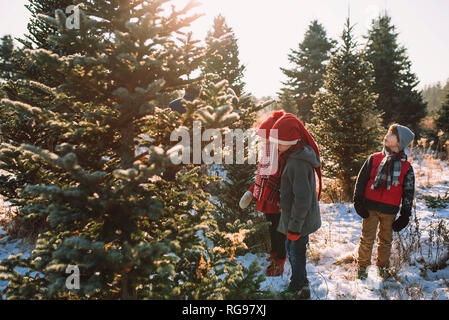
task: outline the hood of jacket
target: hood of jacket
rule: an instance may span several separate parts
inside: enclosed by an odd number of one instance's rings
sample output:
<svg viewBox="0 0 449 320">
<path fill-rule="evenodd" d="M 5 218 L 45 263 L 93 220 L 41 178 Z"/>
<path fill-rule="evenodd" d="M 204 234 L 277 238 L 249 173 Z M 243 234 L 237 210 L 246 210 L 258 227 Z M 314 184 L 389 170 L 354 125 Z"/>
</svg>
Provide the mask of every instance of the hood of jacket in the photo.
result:
<svg viewBox="0 0 449 320">
<path fill-rule="evenodd" d="M 320 162 L 316 153 L 309 145 L 306 145 L 292 153 L 289 157 L 290 158 L 298 159 L 309 162 L 312 166 L 313 168 L 317 168 L 320 166 Z"/>
</svg>

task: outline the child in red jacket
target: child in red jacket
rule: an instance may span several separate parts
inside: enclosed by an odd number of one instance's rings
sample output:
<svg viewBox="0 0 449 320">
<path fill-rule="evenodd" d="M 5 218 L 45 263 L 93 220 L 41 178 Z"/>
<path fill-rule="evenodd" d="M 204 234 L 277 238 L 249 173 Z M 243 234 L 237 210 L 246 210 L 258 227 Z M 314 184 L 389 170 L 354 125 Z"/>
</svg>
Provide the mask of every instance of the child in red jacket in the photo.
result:
<svg viewBox="0 0 449 320">
<path fill-rule="evenodd" d="M 286 257 L 286 251 L 285 244 L 286 236 L 277 231 L 280 218 L 279 195 L 279 190 L 272 185 L 272 178 L 268 173 L 270 165 L 273 165 L 272 161 L 279 161 L 273 155 L 273 149 L 268 140 L 270 130 L 276 121 L 286 113 L 282 110 L 276 111 L 261 124 L 257 134 L 266 141 L 264 153 L 262 153 L 263 159 L 259 161 L 255 183 L 249 189 L 242 197 L 240 201 L 240 207 L 245 208 L 249 205 L 253 198 L 257 200 L 255 209 L 260 212 L 264 213 L 267 220 L 271 222 L 270 231 L 270 239 L 271 243 L 270 260 L 271 262 L 266 271 L 266 276 L 279 276 L 283 274 Z M 278 167 L 276 162 L 274 167 Z"/>
</svg>

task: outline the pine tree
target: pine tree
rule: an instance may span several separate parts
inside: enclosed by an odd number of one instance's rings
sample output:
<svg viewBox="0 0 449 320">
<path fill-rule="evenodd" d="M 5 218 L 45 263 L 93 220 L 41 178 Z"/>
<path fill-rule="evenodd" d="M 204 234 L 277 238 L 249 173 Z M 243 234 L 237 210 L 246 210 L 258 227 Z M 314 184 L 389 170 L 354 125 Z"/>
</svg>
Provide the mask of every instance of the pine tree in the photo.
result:
<svg viewBox="0 0 449 320">
<path fill-rule="evenodd" d="M 310 24 L 305 34 L 304 39 L 299 45 L 297 50 L 292 49 L 288 56 L 288 60 L 293 65 L 291 69 L 281 68 L 282 72 L 286 75 L 287 81 L 283 83 L 292 95 L 295 102 L 295 112 L 302 121 L 308 123 L 312 116 L 312 106 L 314 102 L 313 95 L 324 85 L 325 63 L 330 59 L 331 50 L 334 46 L 335 42 L 329 39 L 323 26 L 317 20 L 313 20 Z M 291 108 L 291 106 L 281 105 L 284 110 Z M 283 93 L 278 94 L 281 99 Z"/>
<path fill-rule="evenodd" d="M 6 81 L 12 79 L 15 73 L 15 68 L 16 68 L 15 64 L 13 60 L 14 46 L 13 38 L 9 35 L 4 35 L 0 40 L 1 41 L 0 48 L 0 81 L 2 80 Z"/>
<path fill-rule="evenodd" d="M 279 94 L 278 109 L 282 109 L 286 112 L 294 114 L 297 114 L 297 106 L 294 98 L 293 97 L 293 93 L 289 90 L 285 88 L 282 88 L 280 93 Z"/>
<path fill-rule="evenodd" d="M 258 273 L 260 268 L 254 263 L 247 269 L 233 259 L 234 252 L 243 247 L 246 230 L 230 233 L 221 232 L 212 217 L 213 206 L 208 199 L 210 195 L 198 186 L 211 182 L 209 178 L 199 172 L 197 166 L 185 164 L 174 182 L 159 179 L 164 170 L 173 165 L 169 158 L 175 152 L 164 144 L 167 134 L 158 134 L 162 123 L 169 128 L 187 128 L 191 134 L 193 120 L 201 121 L 203 127 L 225 129 L 238 120 L 242 102 L 221 81 L 204 89 L 201 98 L 186 105 L 187 112 L 181 116 L 155 105 L 163 94 L 177 90 L 202 79 L 187 79 L 198 67 L 206 52 L 190 34 L 181 32 L 199 17 L 187 13 L 197 3 L 191 2 L 183 9 L 164 9 L 165 1 L 75 1 L 80 9 L 80 30 L 66 28 L 66 15 L 59 9 L 54 17 L 40 17 L 42 22 L 59 31 L 50 38 L 55 46 L 49 49 L 25 49 L 23 59 L 29 65 L 41 69 L 41 82 L 22 79 L 18 83 L 20 95 L 15 99 L 1 99 L 0 128 L 6 138 L 0 146 L 0 168 L 14 174 L 14 178 L 2 179 L 0 192 L 29 219 L 42 218 L 47 222 L 41 229 L 34 249 L 29 259 L 17 254 L 0 263 L 0 279 L 9 281 L 3 293 L 10 299 L 37 299 L 60 298 L 85 299 L 143 298 L 156 299 L 229 299 L 244 294 L 249 298 L 260 297 L 259 285 L 263 278 Z M 68 290 L 66 269 L 70 265 L 79 267 L 81 287 L 76 290 Z M 78 54 L 62 55 L 60 48 L 75 47 Z M 141 137 L 144 133 L 160 139 L 143 143 Z M 13 270 L 19 266 L 28 270 L 22 275 Z M 145 155 L 137 153 L 145 143 L 148 149 Z M 38 139 L 31 137 L 29 132 L 37 133 Z M 28 131 L 20 131 L 27 125 Z"/>
<path fill-rule="evenodd" d="M 58 28 L 53 25 L 47 23 L 38 17 L 42 15 L 55 18 L 56 10 L 61 10 L 65 13 L 69 6 L 73 5 L 74 1 L 72 0 L 28 0 L 28 2 L 25 6 L 31 14 L 31 18 L 27 26 L 28 32 L 24 39 L 18 39 L 27 49 L 40 48 L 56 51 L 60 54 L 67 53 L 66 49 L 75 48 L 72 46 L 63 45 L 62 47 L 57 47 L 58 43 L 53 41 L 52 40 L 51 36 L 58 33 Z"/>
<path fill-rule="evenodd" d="M 445 100 L 438 112 L 437 115 L 436 121 L 437 129 L 443 131 L 448 138 L 449 136 L 449 92 L 448 92 Z"/>
<path fill-rule="evenodd" d="M 73 4 L 73 0 L 30 0 L 26 6 L 30 12 L 31 19 L 27 26 L 28 32 L 24 39 L 16 39 L 23 44 L 23 48 L 15 48 L 9 58 L 14 70 L 14 75 L 1 88 L 7 98 L 43 109 L 56 108 L 59 112 L 63 112 L 64 104 L 60 103 L 51 107 L 51 102 L 53 98 L 50 88 L 58 87 L 66 80 L 63 71 L 52 72 L 44 67 L 48 64 L 29 63 L 34 60 L 31 49 L 38 49 L 54 51 L 60 55 L 79 54 L 88 46 L 84 44 L 77 47 L 76 42 L 62 41 L 57 37 L 77 36 L 79 31 L 65 29 L 62 35 L 56 26 L 44 19 L 48 17 L 54 20 L 57 10 L 65 11 L 68 6 Z M 53 151 L 58 143 L 58 138 L 62 133 L 57 126 L 49 126 L 43 121 L 39 121 L 19 112 L 11 112 L 2 108 L 0 116 L 4 128 L 3 137 L 8 141 L 13 141 L 18 145 L 24 143 L 38 146 Z M 13 204 L 18 208 L 15 219 L 11 228 L 20 228 L 24 234 L 34 237 L 39 228 L 45 223 L 44 217 L 34 216 L 30 219 L 21 210 L 24 199 L 19 195 L 19 191 L 29 183 L 33 184 L 43 177 L 39 167 L 47 164 L 37 162 L 31 162 L 26 166 L 14 166 L 15 179 L 10 180 L 6 177 L 0 177 L 4 194 L 8 194 Z M 90 40 L 85 35 L 84 40 Z M 21 226 L 14 226 L 17 222 Z"/>
<path fill-rule="evenodd" d="M 376 95 L 370 91 L 373 83 L 371 64 L 364 60 L 363 53 L 357 50 L 357 45 L 352 34 L 353 29 L 348 18 L 342 36 L 342 43 L 336 54 L 332 56 L 327 68 L 325 79 L 325 92 L 316 93 L 313 109 L 314 116 L 309 127 L 311 132 L 321 148 L 322 161 L 325 176 L 338 180 L 348 201 L 352 194 L 354 179 L 367 156 L 379 147 L 380 137 L 380 116 L 376 109 L 375 101 Z"/>
<path fill-rule="evenodd" d="M 426 85 L 423 90 L 422 93 L 424 102 L 427 104 L 427 113 L 429 114 L 433 114 L 437 112 L 440 108 L 445 97 L 441 94 L 443 90 L 441 83 L 442 82 L 439 82 L 434 85 Z"/>
<path fill-rule="evenodd" d="M 254 208 L 241 209 L 238 202 L 240 198 L 253 182 L 256 170 L 256 164 L 224 164 L 222 168 L 226 174 L 226 178 L 218 184 L 213 193 L 218 202 L 214 216 L 220 229 L 233 232 L 243 228 L 249 230 L 247 243 L 250 247 L 263 245 L 264 235 L 268 234 L 264 228 L 267 224 L 259 223 L 260 217 L 255 215 Z M 214 27 L 208 32 L 206 43 L 210 48 L 218 39 L 225 39 L 226 45 L 208 54 L 201 67 L 204 74 L 213 74 L 222 79 L 226 79 L 235 93 L 242 101 L 242 109 L 237 112 L 241 118 L 229 128 L 244 130 L 251 129 L 256 119 L 257 111 L 267 106 L 270 102 L 261 103 L 258 108 L 254 108 L 254 98 L 247 94 L 243 94 L 245 84 L 243 80 L 245 68 L 240 62 L 237 40 L 233 31 L 226 23 L 225 18 L 219 14 L 214 20 Z M 244 153 L 248 156 L 248 147 L 246 143 Z M 235 153 L 235 146 L 233 152 Z"/>
<path fill-rule="evenodd" d="M 245 143 L 244 150 L 244 157 L 245 163 L 241 164 L 234 163 L 230 164 L 224 164 L 223 167 L 225 173 L 225 177 L 212 193 L 217 200 L 216 210 L 214 216 L 220 229 L 229 232 L 235 232 L 240 229 L 245 229 L 249 231 L 246 243 L 253 252 L 265 252 L 269 241 L 268 224 L 263 216 L 260 216 L 254 209 L 254 203 L 245 209 L 240 208 L 239 203 L 240 198 L 249 188 L 253 184 L 257 168 L 257 165 L 248 163 L 249 151 L 249 139 L 245 138 L 243 142 Z M 240 117 L 239 121 L 235 122 L 230 128 L 244 131 L 250 130 L 253 126 L 257 115 L 257 111 L 267 108 L 272 102 L 272 100 L 268 100 L 259 104 L 255 109 L 253 99 L 248 93 L 239 98 L 242 103 L 238 113 Z M 235 145 L 232 153 L 237 154 Z M 237 253 L 244 253 L 243 250 Z M 236 138 L 236 144 L 238 139 Z"/>
<path fill-rule="evenodd" d="M 206 39 L 206 43 L 209 47 L 214 46 L 214 42 L 221 38 L 227 38 L 227 41 L 225 45 L 218 49 L 210 52 L 205 58 L 201 66 L 201 69 L 204 74 L 210 73 L 219 75 L 220 79 L 226 79 L 237 96 L 243 95 L 244 91 L 245 82 L 243 81 L 245 66 L 241 64 L 239 57 L 239 50 L 236 36 L 232 28 L 228 26 L 223 16 L 220 14 L 214 18 L 214 24 L 212 28 L 208 33 Z"/>
<path fill-rule="evenodd" d="M 373 20 L 371 28 L 368 33 L 367 40 L 366 59 L 373 64 L 375 80 L 374 91 L 379 95 L 376 103 L 379 110 L 383 111 L 383 122 L 385 126 L 395 122 L 408 126 L 417 133 L 419 132 L 419 123 L 426 114 L 426 103 L 423 101 L 421 93 L 417 91 L 416 87 L 418 84 L 417 76 L 411 71 L 411 63 L 406 53 L 406 48 L 399 45 L 397 40 L 398 34 L 395 30 L 395 26 L 391 23 L 391 19 L 386 13 Z"/>
</svg>

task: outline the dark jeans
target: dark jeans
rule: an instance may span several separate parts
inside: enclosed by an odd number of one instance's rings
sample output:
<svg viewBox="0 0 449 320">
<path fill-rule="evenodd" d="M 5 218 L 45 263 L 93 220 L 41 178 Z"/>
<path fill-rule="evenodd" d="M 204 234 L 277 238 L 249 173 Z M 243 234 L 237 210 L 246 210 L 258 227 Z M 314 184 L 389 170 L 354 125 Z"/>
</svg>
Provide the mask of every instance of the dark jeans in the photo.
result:
<svg viewBox="0 0 449 320">
<path fill-rule="evenodd" d="M 272 251 L 277 253 L 277 257 L 283 260 L 286 256 L 286 249 L 285 244 L 286 236 L 283 234 L 277 231 L 278 226 L 280 218 L 280 214 L 275 214 L 265 213 L 265 218 L 266 216 L 267 221 L 271 222 L 271 225 L 269 229 L 270 235 L 271 245 L 271 249 Z"/>
<path fill-rule="evenodd" d="M 307 246 L 309 239 L 308 235 L 304 236 L 300 235 L 302 236 L 296 241 L 286 240 L 285 244 L 292 270 L 289 288 L 292 290 L 299 290 L 303 286 L 309 284 L 307 277 L 306 264 L 306 254 Z"/>
</svg>

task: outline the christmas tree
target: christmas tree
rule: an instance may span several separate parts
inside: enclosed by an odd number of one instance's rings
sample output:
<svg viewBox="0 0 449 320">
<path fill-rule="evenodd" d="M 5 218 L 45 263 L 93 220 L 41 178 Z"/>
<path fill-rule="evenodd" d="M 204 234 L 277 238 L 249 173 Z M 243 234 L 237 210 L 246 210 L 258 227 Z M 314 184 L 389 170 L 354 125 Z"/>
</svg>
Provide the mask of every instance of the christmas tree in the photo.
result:
<svg viewBox="0 0 449 320">
<path fill-rule="evenodd" d="M 449 92 L 448 92 L 445 100 L 441 107 L 438 111 L 437 113 L 436 124 L 438 130 L 442 130 L 444 133 L 447 140 L 449 137 Z"/>
<path fill-rule="evenodd" d="M 419 123 L 426 114 L 426 103 L 423 101 L 421 93 L 417 91 L 416 87 L 418 84 L 417 76 L 411 71 L 411 63 L 406 53 L 405 47 L 399 45 L 397 41 L 398 34 L 395 30 L 395 26 L 391 23 L 391 19 L 386 13 L 373 20 L 367 37 L 366 56 L 367 61 L 371 62 L 374 68 L 374 74 L 375 78 L 374 87 L 374 91 L 379 95 L 376 101 L 377 109 L 383 111 L 383 124 L 388 125 L 394 122 L 410 127 L 415 133 L 419 133 Z"/>
<path fill-rule="evenodd" d="M 292 95 L 295 102 L 294 107 L 295 111 L 291 113 L 295 113 L 305 123 L 309 122 L 312 116 L 312 106 L 314 102 L 313 95 L 324 85 L 325 64 L 329 59 L 331 54 L 331 50 L 334 46 L 335 42 L 329 39 L 323 26 L 317 20 L 313 20 L 310 24 L 305 34 L 304 39 L 299 45 L 297 50 L 292 49 L 288 56 L 288 61 L 292 64 L 292 68 L 280 68 L 287 78 L 287 82 L 282 82 Z M 281 108 L 287 111 L 292 106 L 281 104 Z M 279 96 L 283 101 L 282 92 Z"/>
<path fill-rule="evenodd" d="M 65 13 L 76 13 L 72 10 L 75 9 L 73 0 L 28 0 L 28 3 L 24 6 L 29 10 L 31 17 L 27 27 L 29 33 L 22 39 L 18 39 L 27 49 L 40 48 L 51 50 L 60 53 L 58 54 L 68 53 L 76 47 L 74 46 L 68 46 L 58 41 L 56 42 L 52 40 L 52 36 L 58 33 L 58 28 L 54 25 L 47 23 L 40 18 L 41 15 L 47 16 L 55 19 L 56 10 L 61 10 Z"/>
<path fill-rule="evenodd" d="M 4 35 L 0 40 L 1 41 L 0 46 L 0 80 L 8 80 L 12 79 L 15 73 L 15 69 L 16 67 L 13 60 L 14 46 L 13 38 L 9 35 Z"/>
<path fill-rule="evenodd" d="M 378 148 L 380 143 L 380 114 L 376 110 L 376 95 L 370 91 L 373 83 L 372 70 L 371 64 L 364 60 L 363 53 L 357 50 L 357 44 L 353 38 L 352 32 L 353 28 L 350 24 L 348 17 L 342 36 L 342 43 L 336 54 L 332 56 L 326 70 L 324 92 L 316 93 L 313 111 L 312 124 L 308 127 L 321 148 L 322 161 L 325 176 L 337 179 L 342 187 L 344 196 L 348 201 L 351 197 L 354 179 L 367 156 Z"/>
<path fill-rule="evenodd" d="M 17 101 L 46 110 L 55 108 L 62 113 L 63 104 L 53 105 L 53 96 L 51 88 L 56 87 L 64 82 L 65 78 L 64 74 L 45 68 L 46 63 L 42 65 L 32 62 L 31 49 L 39 49 L 52 50 L 60 54 L 79 54 L 84 50 L 82 46 L 75 46 L 71 41 L 61 41 L 58 37 L 65 36 L 60 34 L 56 25 L 47 21 L 45 17 L 55 19 L 57 10 L 66 11 L 73 4 L 73 0 L 30 0 L 26 6 L 30 12 L 31 19 L 27 26 L 28 32 L 24 39 L 17 39 L 24 47 L 15 49 L 8 55 L 14 74 L 8 80 L 14 80 L 2 84 L 1 88 L 6 98 Z M 13 221 L 9 226 L 9 230 L 19 230 L 10 235 L 25 235 L 29 237 L 36 237 L 39 229 L 45 222 L 45 218 L 40 216 L 28 216 L 21 210 L 25 199 L 18 193 L 28 184 L 34 184 L 45 176 L 45 170 L 50 170 L 45 163 L 30 162 L 25 166 L 15 165 L 8 155 L 5 161 L 9 161 L 9 171 L 14 174 L 14 178 L 0 177 L 2 192 L 9 197 L 11 203 L 18 209 Z M 16 112 L 3 108 L 0 104 L 4 135 L 5 141 L 13 141 L 16 146 L 24 143 L 39 146 L 54 152 L 61 133 L 56 126 L 48 126 L 45 119 L 41 117 L 29 118 L 26 113 Z M 76 17 L 66 20 L 65 27 L 71 26 Z M 66 28 L 65 33 L 77 34 L 78 30 L 70 30 Z M 72 7 L 72 11 L 80 13 L 76 7 Z M 44 170 L 39 169 L 44 166 Z"/>
<path fill-rule="evenodd" d="M 198 186 L 210 183 L 211 178 L 200 173 L 197 166 L 184 163 L 174 181 L 166 181 L 160 178 L 165 169 L 173 165 L 177 150 L 161 143 L 168 137 L 159 131 L 164 122 L 168 127 L 193 133 L 192 122 L 199 121 L 204 129 L 213 128 L 224 130 L 240 119 L 236 111 L 245 103 L 229 90 L 223 81 L 205 86 L 200 98 L 186 105 L 187 112 L 181 116 L 156 104 L 165 93 L 181 89 L 192 83 L 202 83 L 202 79 L 189 79 L 208 51 L 183 30 L 199 17 L 187 14 L 197 3 L 191 2 L 183 9 L 167 8 L 168 1 L 130 1 L 74 1 L 79 17 L 79 28 L 72 28 L 63 10 L 57 10 L 55 16 L 38 16 L 40 21 L 56 32 L 47 38 L 52 43 L 48 49 L 26 49 L 22 58 L 30 68 L 42 70 L 38 81 L 26 78 L 16 83 L 18 94 L 16 98 L 2 99 L 0 127 L 6 139 L 0 146 L 0 168 L 14 174 L 13 178 L 2 178 L 2 194 L 29 219 L 41 218 L 46 222 L 40 229 L 34 250 L 29 258 L 13 255 L 0 263 L 1 279 L 9 282 L 3 293 L 10 299 L 38 299 L 59 298 L 82 299 L 127 299 L 131 298 L 170 299 L 219 299 L 260 297 L 260 277 L 255 262 L 247 269 L 234 259 L 235 252 L 245 247 L 245 230 L 229 233 L 220 231 L 212 216 L 213 205 L 209 201 L 210 195 Z M 68 273 L 78 268 L 80 287 L 67 286 Z M 15 271 L 16 266 L 27 270 L 23 275 Z M 154 138 L 144 140 L 142 133 Z M 142 147 L 149 149 L 143 154 L 139 153 Z"/>
<path fill-rule="evenodd" d="M 253 182 L 257 165 L 248 163 L 248 136 L 244 141 L 244 147 L 245 163 L 237 164 L 238 163 L 226 164 L 218 167 L 224 170 L 226 176 L 224 180 L 216 184 L 213 193 L 217 201 L 216 209 L 214 216 L 220 229 L 230 232 L 235 232 L 240 229 L 248 229 L 247 243 L 252 249 L 256 247 L 260 250 L 264 245 L 267 233 L 265 222 L 254 211 L 254 206 L 242 210 L 238 203 L 240 198 Z M 258 111 L 268 106 L 271 102 L 264 102 L 256 106 L 255 99 L 248 94 L 243 94 L 245 85 L 243 79 L 245 68 L 240 62 L 238 44 L 233 30 L 226 24 L 225 19 L 222 15 L 218 15 L 214 20 L 213 28 L 208 33 L 206 40 L 208 48 L 221 39 L 225 39 L 227 44 L 215 51 L 210 50 L 201 67 L 203 74 L 213 74 L 217 77 L 228 81 L 229 85 L 242 102 L 241 108 L 236 111 L 239 115 L 239 120 L 232 125 L 229 129 L 247 131 L 253 127 Z M 236 143 L 231 151 L 236 154 L 236 146 L 240 141 L 236 138 Z M 211 174 L 214 168 L 210 167 Z"/>
<path fill-rule="evenodd" d="M 237 40 L 232 28 L 227 25 L 225 19 L 222 15 L 218 15 L 214 20 L 213 28 L 208 33 L 206 39 L 206 43 L 209 47 L 213 46 L 217 39 L 227 38 L 226 44 L 216 50 L 208 52 L 201 66 L 201 69 L 204 74 L 210 73 L 219 75 L 220 79 L 226 79 L 238 97 L 243 94 L 245 84 L 243 80 L 245 66 L 241 64 L 239 57 L 239 50 Z"/>
<path fill-rule="evenodd" d="M 294 97 L 293 99 L 293 94 L 290 90 L 286 88 L 282 88 L 280 93 L 279 94 L 279 100 L 277 104 L 278 105 L 278 109 L 282 109 L 286 112 L 288 113 L 297 114 L 297 107 Z"/>
<path fill-rule="evenodd" d="M 233 154 L 238 154 L 237 147 L 239 143 L 244 143 L 243 154 L 244 163 L 223 164 L 223 168 L 225 173 L 225 178 L 218 184 L 213 192 L 214 197 L 218 200 L 214 217 L 217 222 L 220 229 L 229 232 L 235 232 L 240 229 L 245 229 L 249 231 L 246 243 L 252 252 L 266 252 L 269 240 L 268 225 L 264 217 L 257 213 L 254 209 L 254 204 L 244 209 L 240 208 L 239 203 L 240 198 L 249 188 L 254 182 L 257 167 L 256 163 L 250 163 L 250 147 L 255 154 L 257 145 L 249 145 L 251 140 L 250 135 L 245 137 L 241 140 L 237 136 L 232 150 Z M 231 129 L 249 132 L 255 122 L 257 111 L 267 108 L 272 103 L 271 99 L 255 106 L 254 100 L 249 94 L 239 97 L 242 102 L 241 107 L 238 111 L 240 119 L 231 126 Z M 235 162 L 239 161 L 236 156 Z M 252 132 L 254 138 L 255 131 Z"/>
</svg>

